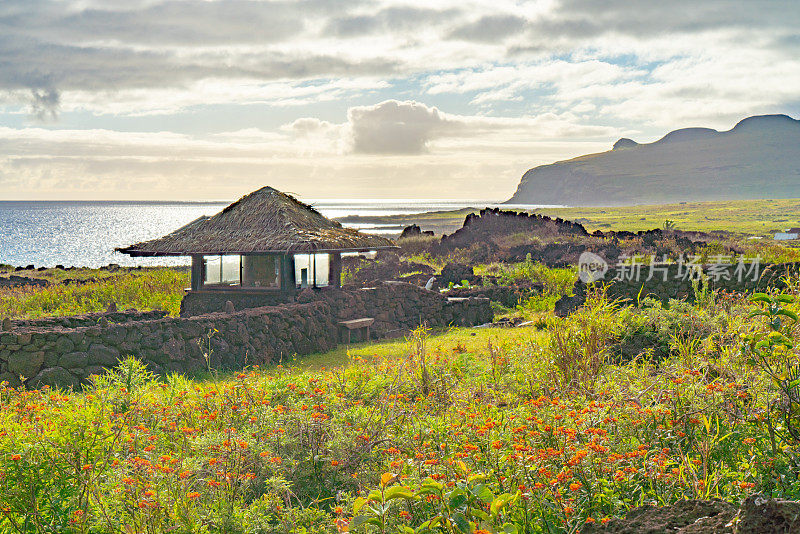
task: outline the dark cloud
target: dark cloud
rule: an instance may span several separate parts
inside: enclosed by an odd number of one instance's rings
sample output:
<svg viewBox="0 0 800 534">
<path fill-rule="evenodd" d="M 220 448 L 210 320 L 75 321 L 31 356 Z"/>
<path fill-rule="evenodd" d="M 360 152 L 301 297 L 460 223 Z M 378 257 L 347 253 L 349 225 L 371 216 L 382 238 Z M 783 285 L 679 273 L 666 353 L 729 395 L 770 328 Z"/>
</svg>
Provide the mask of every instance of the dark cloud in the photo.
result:
<svg viewBox="0 0 800 534">
<path fill-rule="evenodd" d="M 67 90 L 100 91 L 185 87 L 193 82 L 209 78 L 273 80 L 304 79 L 331 76 L 355 76 L 379 72 L 391 74 L 395 66 L 395 61 L 376 58 L 365 61 L 353 61 L 320 52 L 268 52 L 240 45 L 267 46 L 271 44 L 292 41 L 305 31 L 307 22 L 332 16 L 363 4 L 363 0 L 306 0 L 278 1 L 232 0 L 217 2 L 187 0 L 111 2 L 88 2 L 81 4 L 51 0 L 3 0 L 0 4 L 0 90 L 27 90 L 30 94 L 31 113 L 41 118 L 53 117 L 58 107 L 60 93 Z"/>
<path fill-rule="evenodd" d="M 60 95 L 56 90 L 52 89 L 46 90 L 31 90 L 31 106 L 32 114 L 40 121 L 56 120 L 60 101 Z"/>
<path fill-rule="evenodd" d="M 337 17 L 329 21 L 323 31 L 323 35 L 339 37 L 355 37 L 389 31 L 398 32 L 412 32 L 449 22 L 459 18 L 462 14 L 461 10 L 453 9 L 440 10 L 402 6 L 404 7 L 389 7 L 372 14 L 363 14 Z"/>
<path fill-rule="evenodd" d="M 301 34 L 306 27 L 306 23 L 361 4 L 357 1 L 326 2 L 322 0 L 273 1 L 241 0 L 211 1 L 175 0 L 147 3 L 137 8 L 133 6 L 119 7 L 100 6 L 76 9 L 67 2 L 36 0 L 4 0 L 4 6 L 0 10 L 0 29 L 62 44 L 104 40 L 125 44 L 157 45 L 202 46 L 230 44 L 264 44 L 283 41 Z"/>
<path fill-rule="evenodd" d="M 474 56 L 460 46 L 440 46 L 443 40 L 452 39 L 481 44 L 508 40 L 509 54 L 565 55 L 576 49 L 590 49 L 597 38 L 606 35 L 627 35 L 639 39 L 666 34 L 688 34 L 727 29 L 737 30 L 728 38 L 746 46 L 797 49 L 796 29 L 800 21 L 796 0 L 749 2 L 738 0 L 674 0 L 666 2 L 563 0 L 551 10 L 530 19 L 498 8 L 482 17 L 480 7 L 443 9 L 402 5 L 381 7 L 373 0 L 124 0 L 83 0 L 79 3 L 61 0 L 0 0 L 0 91 L 30 95 L 31 111 L 41 118 L 51 117 L 69 91 L 112 92 L 128 89 L 185 88 L 204 79 L 235 80 L 294 81 L 336 77 L 374 76 L 384 78 L 457 68 L 488 60 L 484 50 L 476 46 Z M 347 39 L 370 35 L 388 35 L 396 48 L 384 57 L 369 57 L 354 48 L 351 56 L 338 50 L 347 49 Z M 339 39 L 336 53 L 313 46 L 320 37 Z M 752 42 L 746 41 L 746 31 L 755 37 Z"/>
<path fill-rule="evenodd" d="M 399 66 L 391 60 L 379 58 L 366 61 L 352 61 L 331 55 L 243 52 L 235 54 L 222 50 L 195 54 L 190 58 L 183 57 L 179 51 L 167 50 L 160 52 L 113 47 L 64 45 L 0 35 L 0 89 L 33 91 L 40 96 L 34 100 L 34 112 L 38 114 L 43 109 L 42 104 L 53 100 L 51 96 L 65 90 L 106 91 L 146 88 L 169 88 L 186 87 L 193 82 L 209 78 L 275 80 L 368 75 L 378 72 L 390 74 Z M 55 105 L 46 109 L 55 110 Z"/>
<path fill-rule="evenodd" d="M 603 34 L 617 33 L 642 37 L 678 33 L 695 33 L 709 30 L 726 29 L 782 28 L 791 29 L 800 22 L 800 11 L 795 0 L 782 0 L 759 2 L 743 2 L 739 0 L 672 0 L 665 2 L 632 3 L 625 0 L 612 0 L 601 2 L 590 0 L 562 0 L 558 8 L 531 24 L 531 35 L 550 38 L 556 37 L 591 38 Z"/>
<path fill-rule="evenodd" d="M 449 34 L 449 38 L 481 42 L 495 42 L 517 34 L 523 30 L 526 24 L 526 19 L 515 15 L 493 15 L 481 17 L 480 19 L 458 27 Z"/>
</svg>

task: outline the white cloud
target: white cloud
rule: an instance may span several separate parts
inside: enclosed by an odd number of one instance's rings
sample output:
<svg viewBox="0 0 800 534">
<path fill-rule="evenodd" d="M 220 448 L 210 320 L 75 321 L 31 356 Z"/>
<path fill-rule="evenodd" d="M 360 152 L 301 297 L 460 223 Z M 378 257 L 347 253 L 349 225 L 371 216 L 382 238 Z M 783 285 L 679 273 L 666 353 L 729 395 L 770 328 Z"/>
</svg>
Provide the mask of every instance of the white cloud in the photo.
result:
<svg viewBox="0 0 800 534">
<path fill-rule="evenodd" d="M 736 0 L 647 2 L 576 0 L 498 1 L 462 0 L 130 0 L 123 3 L 110 0 L 6 0 L 0 3 L 0 122 L 20 125 L 20 109 L 43 123 L 40 128 L 0 128 L 0 187 L 11 196 L 62 194 L 110 198 L 117 187 L 124 195 L 183 196 L 181 188 L 209 198 L 274 180 L 315 196 L 398 195 L 396 189 L 431 196 L 443 179 L 473 192 L 489 183 L 504 194 L 512 193 L 519 175 L 530 166 L 605 148 L 622 135 L 648 141 L 681 126 L 709 126 L 724 130 L 748 114 L 795 111 L 800 101 L 800 42 L 797 38 L 800 10 L 793 1 L 743 2 Z"/>
</svg>

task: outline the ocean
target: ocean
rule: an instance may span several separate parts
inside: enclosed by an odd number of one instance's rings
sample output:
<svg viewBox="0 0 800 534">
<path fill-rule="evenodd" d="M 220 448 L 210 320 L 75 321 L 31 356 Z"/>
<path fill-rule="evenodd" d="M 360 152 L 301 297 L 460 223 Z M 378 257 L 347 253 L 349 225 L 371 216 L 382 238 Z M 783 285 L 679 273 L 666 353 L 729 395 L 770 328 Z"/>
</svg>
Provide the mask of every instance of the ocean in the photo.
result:
<svg viewBox="0 0 800 534">
<path fill-rule="evenodd" d="M 0 201 L 0 263 L 18 266 L 30 265 L 52 267 L 56 265 L 98 267 L 112 263 L 129 266 L 144 265 L 179 265 L 188 263 L 188 258 L 134 258 L 114 252 L 115 248 L 162 236 L 203 215 L 214 215 L 230 202 L 84 201 Z M 337 218 L 352 215 L 367 216 L 409 214 L 474 207 L 496 206 L 486 201 L 394 200 L 305 200 L 326 217 Z M 349 225 L 372 233 L 397 234 L 397 226 L 369 224 L 351 224 Z M 535 206 L 515 206 L 529 209 Z"/>
</svg>

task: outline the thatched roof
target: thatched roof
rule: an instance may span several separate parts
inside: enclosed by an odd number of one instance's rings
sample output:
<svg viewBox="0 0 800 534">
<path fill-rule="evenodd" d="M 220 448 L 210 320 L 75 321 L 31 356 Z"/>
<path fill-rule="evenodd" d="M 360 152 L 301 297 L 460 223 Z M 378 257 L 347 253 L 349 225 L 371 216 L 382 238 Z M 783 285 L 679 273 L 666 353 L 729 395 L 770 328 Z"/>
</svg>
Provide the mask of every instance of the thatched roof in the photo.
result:
<svg viewBox="0 0 800 534">
<path fill-rule="evenodd" d="M 394 243 L 386 238 L 362 233 L 326 218 L 311 207 L 286 194 L 269 187 L 264 187 L 245 196 L 212 217 L 199 218 L 164 237 L 116 249 L 120 252 L 134 256 L 178 256 L 196 254 L 233 254 L 279 252 L 304 252 L 361 251 L 396 247 Z"/>
</svg>

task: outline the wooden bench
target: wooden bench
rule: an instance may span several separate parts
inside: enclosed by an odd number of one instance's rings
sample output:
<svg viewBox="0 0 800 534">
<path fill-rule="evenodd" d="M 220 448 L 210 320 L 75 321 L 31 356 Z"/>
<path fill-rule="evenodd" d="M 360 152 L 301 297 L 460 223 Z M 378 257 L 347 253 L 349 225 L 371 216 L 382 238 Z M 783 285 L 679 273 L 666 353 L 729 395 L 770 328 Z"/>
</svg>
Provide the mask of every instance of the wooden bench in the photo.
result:
<svg viewBox="0 0 800 534">
<path fill-rule="evenodd" d="M 370 340 L 370 327 L 374 322 L 374 318 L 360 318 L 346 321 L 340 321 L 338 324 L 347 330 L 347 343 L 350 344 L 351 340 L 351 334 L 353 330 L 366 329 L 366 340 Z"/>
</svg>

